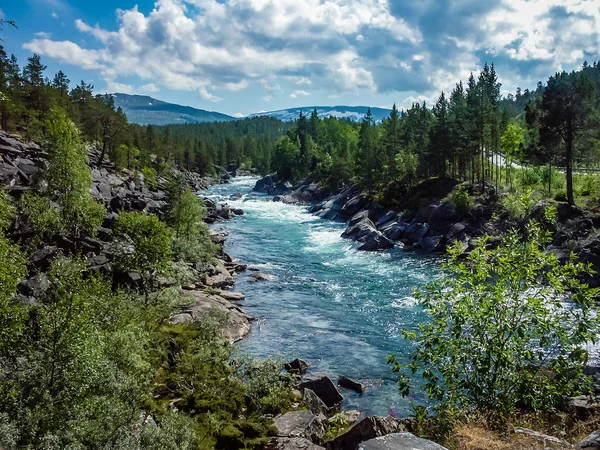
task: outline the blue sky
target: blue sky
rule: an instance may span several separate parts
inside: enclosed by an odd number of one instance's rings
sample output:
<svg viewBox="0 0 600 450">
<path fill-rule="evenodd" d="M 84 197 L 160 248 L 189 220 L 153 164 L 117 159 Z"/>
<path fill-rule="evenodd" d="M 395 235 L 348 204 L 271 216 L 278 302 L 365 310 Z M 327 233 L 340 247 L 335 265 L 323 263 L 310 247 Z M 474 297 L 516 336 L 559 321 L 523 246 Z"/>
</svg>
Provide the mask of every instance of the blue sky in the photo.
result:
<svg viewBox="0 0 600 450">
<path fill-rule="evenodd" d="M 147 94 L 166 101 L 238 115 L 297 106 L 346 104 L 390 107 L 395 102 L 404 108 L 414 101 L 434 101 L 442 90 L 449 91 L 459 79 L 465 79 L 485 62 L 495 62 L 505 92 L 513 92 L 518 86 L 531 88 L 555 72 L 579 67 L 584 60 L 600 60 L 600 8 L 598 0 L 173 0 L 146 1 L 120 0 L 88 1 L 62 0 L 0 0 L 0 15 L 18 23 L 18 30 L 5 26 L 2 35 L 6 52 L 15 54 L 22 65 L 33 52 L 41 54 L 50 77 L 61 68 L 75 84 L 82 79 L 93 84 L 97 91 Z"/>
</svg>

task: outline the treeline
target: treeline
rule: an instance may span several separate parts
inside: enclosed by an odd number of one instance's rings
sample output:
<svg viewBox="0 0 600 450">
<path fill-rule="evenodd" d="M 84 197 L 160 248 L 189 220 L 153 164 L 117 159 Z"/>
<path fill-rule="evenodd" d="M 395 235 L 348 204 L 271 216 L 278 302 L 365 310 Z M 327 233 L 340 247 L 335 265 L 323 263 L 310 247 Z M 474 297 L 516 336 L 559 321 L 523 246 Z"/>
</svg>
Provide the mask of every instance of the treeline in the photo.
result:
<svg viewBox="0 0 600 450">
<path fill-rule="evenodd" d="M 437 176 L 449 176 L 474 183 L 512 184 L 511 170 L 502 169 L 517 159 L 521 164 L 552 164 L 566 167 L 566 200 L 573 202 L 572 168 L 575 163 L 593 165 L 599 161 L 596 133 L 600 86 L 600 65 L 585 63 L 581 71 L 569 73 L 563 72 L 550 77 L 546 86 L 539 82 L 536 91 L 518 89 L 516 94 L 503 98 L 494 65 L 485 65 L 477 77 L 472 73 L 466 84 L 459 82 L 448 96 L 443 91 L 432 108 L 415 102 L 407 111 L 398 111 L 395 104 L 389 117 L 379 124 L 375 123 L 369 111 L 360 125 L 332 118 L 320 120 L 315 110 L 308 118 L 301 114 L 295 125 L 275 146 L 271 166 L 284 179 L 298 179 L 310 174 L 334 186 L 354 181 L 362 184 L 371 194 L 378 195 L 392 184 L 409 187 L 421 179 Z M 502 162 L 502 154 L 509 163 Z"/>
<path fill-rule="evenodd" d="M 169 166 L 174 165 L 208 175 L 215 173 L 215 166 L 254 167 L 265 173 L 270 172 L 272 146 L 290 126 L 274 118 L 260 117 L 225 123 L 214 123 L 164 126 L 160 127 L 129 124 L 121 108 L 117 108 L 111 95 L 93 94 L 94 86 L 82 80 L 78 85 L 71 89 L 69 77 L 61 70 L 50 79 L 45 73 L 46 68 L 38 54 L 32 55 L 22 69 L 14 55 L 9 56 L 0 44 L 0 127 L 5 130 L 17 131 L 29 139 L 42 141 L 45 133 L 45 123 L 54 108 L 62 108 L 76 125 L 86 140 L 97 145 L 102 151 L 98 160 L 90 163 L 99 166 L 105 158 L 114 163 L 117 169 L 127 168 L 133 170 L 151 169 L 161 173 Z"/>
</svg>

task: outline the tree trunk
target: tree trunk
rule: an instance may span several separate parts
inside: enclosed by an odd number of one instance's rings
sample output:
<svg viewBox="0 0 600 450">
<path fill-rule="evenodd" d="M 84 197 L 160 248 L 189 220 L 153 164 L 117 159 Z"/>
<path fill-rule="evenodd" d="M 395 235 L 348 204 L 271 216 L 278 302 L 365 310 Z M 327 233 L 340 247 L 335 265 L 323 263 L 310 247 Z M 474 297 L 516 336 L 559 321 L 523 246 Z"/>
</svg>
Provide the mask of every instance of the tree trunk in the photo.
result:
<svg viewBox="0 0 600 450">
<path fill-rule="evenodd" d="M 572 126 L 570 124 L 567 128 L 566 149 L 566 179 L 567 201 L 569 205 L 574 205 L 573 184 L 572 170 L 573 158 L 573 141 L 574 139 Z"/>
</svg>

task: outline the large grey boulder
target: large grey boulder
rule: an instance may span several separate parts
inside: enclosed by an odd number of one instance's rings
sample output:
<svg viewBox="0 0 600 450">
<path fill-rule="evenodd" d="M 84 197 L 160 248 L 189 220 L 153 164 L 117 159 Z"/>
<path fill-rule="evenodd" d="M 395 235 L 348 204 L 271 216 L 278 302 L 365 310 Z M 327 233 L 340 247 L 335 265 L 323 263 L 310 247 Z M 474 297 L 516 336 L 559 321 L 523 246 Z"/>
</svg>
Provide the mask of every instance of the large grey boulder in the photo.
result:
<svg viewBox="0 0 600 450">
<path fill-rule="evenodd" d="M 326 418 L 334 415 L 337 411 L 333 408 L 328 408 L 326 404 L 310 389 L 304 389 L 303 402 L 306 408 L 322 420 Z"/>
<path fill-rule="evenodd" d="M 302 381 L 300 384 L 300 389 L 303 393 L 307 389 L 309 389 L 315 393 L 323 402 L 329 410 L 330 413 L 340 412 L 341 408 L 341 405 L 343 401 L 343 397 L 335 385 L 328 376 L 320 376 L 318 377 L 311 377 Z"/>
<path fill-rule="evenodd" d="M 575 448 L 579 450 L 600 450 L 600 430 L 594 432 L 589 435 L 582 441 L 577 444 Z"/>
<path fill-rule="evenodd" d="M 327 442 L 327 446 L 328 450 L 357 450 L 360 443 L 382 436 L 394 433 L 405 432 L 409 430 L 409 424 L 407 420 L 398 419 L 388 416 L 384 417 L 380 416 L 372 416 L 363 419 L 351 428 L 345 433 L 339 436 L 334 440 Z"/>
<path fill-rule="evenodd" d="M 274 425 L 277 430 L 277 437 L 300 438 L 307 439 L 313 442 L 320 443 L 324 435 L 325 431 L 323 424 L 311 411 L 305 410 L 299 411 L 291 411 L 275 418 Z"/>
<path fill-rule="evenodd" d="M 444 447 L 431 441 L 417 437 L 412 434 L 407 432 L 396 433 L 378 437 L 367 441 L 360 444 L 359 450 L 448 450 Z"/>
<path fill-rule="evenodd" d="M 369 251 L 392 248 L 394 245 L 384 234 L 377 230 L 377 229 L 371 220 L 367 218 L 362 218 L 360 221 L 348 227 L 341 236 L 343 237 L 352 239 L 360 243 L 359 250 L 364 250 Z"/>
</svg>

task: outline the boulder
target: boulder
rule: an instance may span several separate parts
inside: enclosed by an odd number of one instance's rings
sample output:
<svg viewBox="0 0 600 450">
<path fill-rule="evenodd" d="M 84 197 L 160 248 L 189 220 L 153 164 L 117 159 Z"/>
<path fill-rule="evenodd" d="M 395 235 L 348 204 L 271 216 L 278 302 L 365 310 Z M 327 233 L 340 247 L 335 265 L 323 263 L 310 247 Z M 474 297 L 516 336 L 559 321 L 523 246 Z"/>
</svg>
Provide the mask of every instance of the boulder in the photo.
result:
<svg viewBox="0 0 600 450">
<path fill-rule="evenodd" d="M 359 450 L 447 450 L 446 448 L 434 442 L 414 436 L 413 434 L 406 432 L 401 433 L 395 433 L 384 436 L 377 437 L 362 443 L 358 446 Z"/>
<path fill-rule="evenodd" d="M 300 384 L 300 389 L 302 392 L 306 389 L 312 390 L 323 402 L 329 409 L 336 412 L 340 412 L 343 397 L 335 385 L 328 376 L 320 376 L 319 377 L 304 379 Z"/>
<path fill-rule="evenodd" d="M 284 367 L 289 373 L 294 374 L 301 375 L 305 374 L 310 365 L 311 364 L 307 362 L 298 358 L 297 358 L 292 361 L 288 363 L 284 364 Z"/>
<path fill-rule="evenodd" d="M 303 402 L 307 409 L 317 416 L 321 418 L 322 420 L 328 417 L 335 415 L 337 411 L 333 408 L 328 408 L 322 400 L 310 389 L 306 388 L 303 395 Z"/>
<path fill-rule="evenodd" d="M 248 282 L 249 281 L 253 280 L 254 282 L 259 281 L 271 281 L 275 279 L 275 276 L 269 274 L 257 273 L 253 273 L 249 278 Z"/>
<path fill-rule="evenodd" d="M 190 298 L 191 303 L 181 309 L 179 313 L 175 314 L 170 320 L 174 323 L 192 323 L 214 312 L 224 313 L 225 317 L 225 322 L 219 332 L 232 343 L 237 342 L 251 332 L 251 323 L 253 319 L 249 316 L 238 306 L 217 295 L 212 295 L 202 291 L 186 291 L 184 295 Z"/>
<path fill-rule="evenodd" d="M 377 230 L 375 226 L 371 220 L 367 218 L 362 218 L 360 221 L 349 227 L 343 232 L 342 237 L 352 239 L 362 244 L 359 248 L 359 250 L 365 250 L 369 251 L 392 248 L 394 245 L 384 234 Z"/>
<path fill-rule="evenodd" d="M 357 450 L 360 443 L 382 436 L 385 436 L 393 433 L 397 433 L 409 431 L 410 424 L 407 420 L 397 419 L 389 416 L 385 417 L 379 416 L 372 416 L 363 419 L 351 428 L 347 432 L 328 442 L 327 445 L 328 450 Z"/>
<path fill-rule="evenodd" d="M 338 379 L 338 385 L 347 389 L 353 390 L 354 391 L 358 393 L 363 393 L 365 389 L 365 385 L 359 382 L 353 380 L 344 376 L 340 376 Z"/>
<path fill-rule="evenodd" d="M 369 210 L 363 210 L 353 215 L 349 222 L 348 226 L 351 227 L 357 224 L 363 220 L 363 219 L 374 220 L 374 214 Z"/>
<path fill-rule="evenodd" d="M 322 442 L 325 431 L 322 423 L 311 411 L 305 410 L 299 411 L 291 411 L 275 418 L 274 422 L 274 426 L 277 430 L 277 437 L 302 438 L 318 443 Z"/>
<path fill-rule="evenodd" d="M 48 270 L 52 262 L 60 253 L 59 249 L 55 247 L 44 247 L 44 248 L 37 250 L 30 259 L 30 263 L 32 267 L 41 271 L 45 271 Z"/>
<path fill-rule="evenodd" d="M 443 240 L 442 236 L 431 236 L 429 237 L 425 237 L 420 240 L 419 243 L 424 253 L 430 253 L 442 250 L 442 240 Z"/>
<path fill-rule="evenodd" d="M 271 440 L 264 448 L 264 450 L 325 450 L 325 448 L 317 445 L 307 439 L 301 438 L 293 438 L 279 437 Z"/>
<path fill-rule="evenodd" d="M 579 450 L 600 450 L 600 430 L 594 432 L 589 435 L 583 440 L 574 447 Z"/>
<path fill-rule="evenodd" d="M 51 283 L 45 273 L 42 272 L 28 279 L 23 281 L 18 284 L 18 291 L 25 296 L 29 296 L 38 297 L 48 290 L 51 285 Z"/>
<path fill-rule="evenodd" d="M 584 420 L 600 412 L 600 396 L 591 396 L 581 395 L 583 396 L 574 397 L 569 399 L 567 404 L 567 408 L 578 417 Z"/>
<path fill-rule="evenodd" d="M 549 444 L 557 444 L 562 446 L 571 447 L 571 445 L 566 441 L 562 439 L 542 433 L 530 429 L 519 427 L 515 427 L 513 431 L 517 434 L 528 437 L 534 440 L 544 443 L 544 445 Z"/>
</svg>

